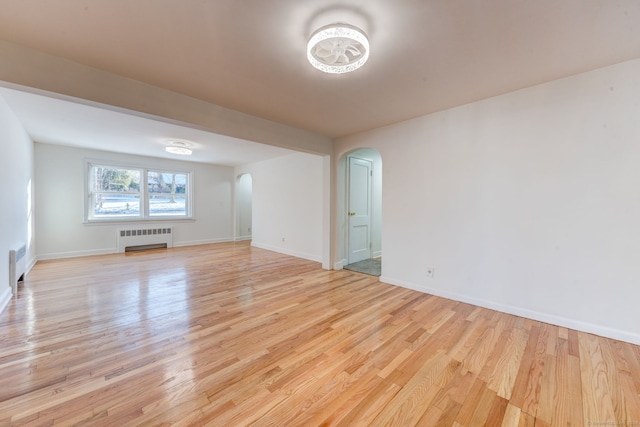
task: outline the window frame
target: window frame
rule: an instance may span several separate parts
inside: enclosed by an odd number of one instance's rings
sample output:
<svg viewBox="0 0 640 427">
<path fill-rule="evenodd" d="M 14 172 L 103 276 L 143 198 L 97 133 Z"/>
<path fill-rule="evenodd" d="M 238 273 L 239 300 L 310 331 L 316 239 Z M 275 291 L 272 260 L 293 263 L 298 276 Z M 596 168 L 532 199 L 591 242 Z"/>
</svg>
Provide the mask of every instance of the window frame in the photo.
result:
<svg viewBox="0 0 640 427">
<path fill-rule="evenodd" d="M 155 221 L 178 221 L 194 219 L 192 202 L 194 193 L 193 176 L 193 171 L 175 168 L 169 169 L 159 167 L 135 165 L 108 160 L 92 159 L 85 159 L 84 176 L 84 223 L 150 222 Z M 101 167 L 117 169 L 123 169 L 140 172 L 140 188 L 138 193 L 140 201 L 140 215 L 134 216 L 94 217 L 94 211 L 93 172 L 95 167 Z M 148 178 L 150 172 L 154 172 L 185 175 L 185 193 L 177 193 L 185 199 L 185 215 L 150 215 L 150 198 L 154 193 L 148 192 Z"/>
</svg>

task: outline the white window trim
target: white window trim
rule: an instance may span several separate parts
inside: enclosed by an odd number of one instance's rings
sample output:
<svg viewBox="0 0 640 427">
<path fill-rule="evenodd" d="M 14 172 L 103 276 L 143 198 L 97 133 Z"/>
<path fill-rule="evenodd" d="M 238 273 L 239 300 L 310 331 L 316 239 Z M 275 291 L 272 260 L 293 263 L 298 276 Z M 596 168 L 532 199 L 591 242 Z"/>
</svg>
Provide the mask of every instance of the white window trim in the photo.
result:
<svg viewBox="0 0 640 427">
<path fill-rule="evenodd" d="M 157 168 L 159 167 L 134 165 L 110 160 L 90 159 L 84 159 L 84 183 L 83 187 L 84 195 L 84 206 L 83 223 L 88 224 L 96 224 L 132 222 L 135 223 L 145 222 L 166 221 L 180 222 L 185 221 L 189 222 L 195 220 L 193 207 L 194 189 L 193 179 L 194 174 L 193 170 Z M 111 167 L 121 169 L 138 170 L 141 172 L 140 193 L 140 210 L 141 212 L 139 217 L 97 218 L 91 218 L 90 214 L 92 203 L 92 195 L 89 181 L 91 178 L 91 169 L 95 166 L 100 166 Z M 185 193 L 185 201 L 186 215 L 182 216 L 179 215 L 155 216 L 149 216 L 149 204 L 147 188 L 147 179 L 149 171 L 153 172 L 186 174 L 187 178 L 187 190 Z"/>
</svg>

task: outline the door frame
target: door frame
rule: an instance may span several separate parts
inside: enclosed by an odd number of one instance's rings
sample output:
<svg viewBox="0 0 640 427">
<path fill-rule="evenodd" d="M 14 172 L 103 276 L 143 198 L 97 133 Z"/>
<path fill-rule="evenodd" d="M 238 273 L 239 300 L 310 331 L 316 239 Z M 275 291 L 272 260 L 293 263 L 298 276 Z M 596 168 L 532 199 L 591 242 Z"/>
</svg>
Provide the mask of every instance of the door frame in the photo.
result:
<svg viewBox="0 0 640 427">
<path fill-rule="evenodd" d="M 251 198 L 249 216 L 253 219 L 253 176 L 249 173 L 245 172 L 236 176 L 235 197 L 235 208 L 234 241 L 243 241 L 247 240 L 251 242 L 253 234 L 253 220 L 251 220 L 250 229 L 247 234 L 243 233 L 241 229 L 241 217 L 243 213 L 243 206 L 241 206 L 241 199 L 240 195 L 241 183 L 243 177 L 248 177 L 250 186 L 250 200 Z"/>
<path fill-rule="evenodd" d="M 372 249 L 372 212 L 373 176 L 374 162 L 370 159 L 366 159 L 357 155 L 357 152 L 347 155 L 346 160 L 347 173 L 346 174 L 346 230 L 346 261 L 347 265 L 351 263 L 352 248 L 351 247 L 352 243 L 351 236 L 352 230 L 350 213 L 351 211 L 351 180 L 352 176 L 351 172 L 351 160 L 353 159 L 368 163 L 370 168 L 370 173 L 367 180 L 367 197 L 369 222 L 367 231 L 368 231 L 367 241 L 369 246 L 368 248 L 369 260 L 373 256 Z"/>
<path fill-rule="evenodd" d="M 382 234 L 383 222 L 383 210 L 384 198 L 383 191 L 383 156 L 379 149 L 363 146 L 335 153 L 336 159 L 333 171 L 335 179 L 332 186 L 335 193 L 335 203 L 332 214 L 332 236 L 331 269 L 340 270 L 348 263 L 348 203 L 348 157 L 353 156 L 373 161 L 372 201 L 374 218 L 371 229 L 372 239 L 372 257 L 383 257 L 384 243 Z"/>
</svg>

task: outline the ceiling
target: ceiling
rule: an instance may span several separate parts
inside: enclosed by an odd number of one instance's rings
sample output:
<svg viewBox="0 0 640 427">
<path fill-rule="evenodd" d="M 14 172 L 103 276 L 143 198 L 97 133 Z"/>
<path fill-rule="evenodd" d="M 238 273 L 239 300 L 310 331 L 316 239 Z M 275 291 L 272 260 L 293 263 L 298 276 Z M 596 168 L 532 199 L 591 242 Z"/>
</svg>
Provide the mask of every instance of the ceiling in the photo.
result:
<svg viewBox="0 0 640 427">
<path fill-rule="evenodd" d="M 204 131 L 168 122 L 99 106 L 94 106 L 17 90 L 0 87 L 0 94 L 19 119 L 33 140 L 38 142 L 146 156 L 184 160 L 232 167 L 292 154 L 295 151 Z M 168 153 L 164 149 L 176 141 L 186 141 L 194 152 L 192 158 Z"/>
<path fill-rule="evenodd" d="M 334 138 L 360 132 L 526 87 L 640 57 L 640 1 L 636 0 L 306 0 L 56 0 L 0 0 L 0 39 L 258 117 Z M 369 63 L 352 74 L 327 75 L 311 67 L 306 60 L 306 41 L 315 28 L 335 21 L 346 21 L 365 30 L 372 46 Z"/>
</svg>

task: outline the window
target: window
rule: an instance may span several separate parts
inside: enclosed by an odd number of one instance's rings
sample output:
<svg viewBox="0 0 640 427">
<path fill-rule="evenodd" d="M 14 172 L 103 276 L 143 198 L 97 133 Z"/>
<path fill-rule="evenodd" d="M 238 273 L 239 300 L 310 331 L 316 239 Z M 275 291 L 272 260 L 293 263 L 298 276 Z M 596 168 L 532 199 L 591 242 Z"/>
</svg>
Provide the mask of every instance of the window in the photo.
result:
<svg viewBox="0 0 640 427">
<path fill-rule="evenodd" d="M 86 220 L 91 221 L 178 218 L 191 218 L 190 199 L 190 193 L 191 189 L 189 172 L 169 171 L 151 169 L 137 168 L 87 162 L 88 177 L 87 182 L 87 199 Z"/>
<path fill-rule="evenodd" d="M 167 172 L 155 171 L 147 171 L 147 182 L 148 211 L 150 216 L 187 216 L 186 203 L 186 194 L 188 178 L 186 173 Z"/>
</svg>

